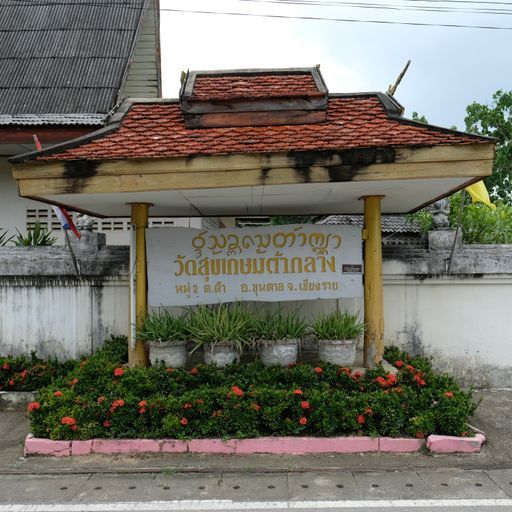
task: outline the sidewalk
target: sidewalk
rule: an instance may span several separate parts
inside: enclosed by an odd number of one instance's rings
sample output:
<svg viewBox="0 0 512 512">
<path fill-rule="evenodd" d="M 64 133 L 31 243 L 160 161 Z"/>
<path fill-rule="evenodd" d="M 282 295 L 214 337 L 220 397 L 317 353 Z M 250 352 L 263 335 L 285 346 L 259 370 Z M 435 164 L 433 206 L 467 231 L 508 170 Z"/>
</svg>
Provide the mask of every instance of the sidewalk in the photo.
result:
<svg viewBox="0 0 512 512">
<path fill-rule="evenodd" d="M 481 454 L 433 456 L 426 454 L 324 454 L 301 456 L 252 455 L 248 456 L 181 454 L 134 456 L 119 455 L 113 456 L 94 455 L 85 457 L 68 457 L 64 458 L 42 457 L 23 458 L 23 442 L 28 430 L 28 422 L 24 411 L 0 411 L 0 474 L 25 474 L 29 475 L 122 473 L 160 473 L 167 475 L 182 473 L 195 473 L 199 474 L 226 473 L 313 473 L 326 475 L 340 471 L 364 472 L 398 470 L 402 471 L 428 469 L 451 468 L 484 470 L 512 468 L 512 438 L 511 434 L 512 416 L 512 390 L 495 390 L 476 392 L 476 398 L 483 400 L 471 422 L 473 426 L 485 432 L 488 440 Z"/>
</svg>

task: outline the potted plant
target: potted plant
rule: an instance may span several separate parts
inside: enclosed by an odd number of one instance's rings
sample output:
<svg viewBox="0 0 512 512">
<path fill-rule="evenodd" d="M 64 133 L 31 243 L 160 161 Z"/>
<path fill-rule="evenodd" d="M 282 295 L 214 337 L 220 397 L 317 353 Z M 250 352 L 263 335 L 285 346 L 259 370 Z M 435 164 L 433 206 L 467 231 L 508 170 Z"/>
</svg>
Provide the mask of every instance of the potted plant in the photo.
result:
<svg viewBox="0 0 512 512">
<path fill-rule="evenodd" d="M 204 347 L 204 360 L 206 364 L 215 363 L 218 367 L 223 367 L 239 359 L 243 349 L 252 341 L 252 323 L 250 314 L 241 303 L 225 303 L 211 306 L 203 305 L 198 307 L 191 313 L 189 326 L 191 338 L 195 343 L 192 353 L 200 347 Z"/>
<path fill-rule="evenodd" d="M 275 365 L 286 366 L 296 362 L 300 340 L 306 332 L 308 325 L 306 321 L 300 318 L 297 312 L 284 313 L 280 310 L 274 312 L 266 311 L 255 316 L 254 323 L 255 344 L 259 347 L 260 358 L 265 366 Z"/>
<path fill-rule="evenodd" d="M 190 338 L 188 326 L 188 314 L 174 315 L 167 310 L 160 310 L 147 315 L 137 336 L 148 343 L 151 364 L 155 364 L 159 361 L 163 361 L 167 365 L 173 367 L 181 367 L 185 365 L 187 354 L 186 346 L 187 342 Z"/>
<path fill-rule="evenodd" d="M 318 315 L 314 320 L 312 324 L 312 332 L 318 341 L 319 349 L 319 359 L 325 361 L 339 365 L 350 366 L 354 364 L 356 355 L 356 346 L 358 338 L 364 333 L 364 324 L 359 321 L 358 314 L 351 314 L 348 312 L 341 312 L 337 311 L 332 313 Z"/>
</svg>

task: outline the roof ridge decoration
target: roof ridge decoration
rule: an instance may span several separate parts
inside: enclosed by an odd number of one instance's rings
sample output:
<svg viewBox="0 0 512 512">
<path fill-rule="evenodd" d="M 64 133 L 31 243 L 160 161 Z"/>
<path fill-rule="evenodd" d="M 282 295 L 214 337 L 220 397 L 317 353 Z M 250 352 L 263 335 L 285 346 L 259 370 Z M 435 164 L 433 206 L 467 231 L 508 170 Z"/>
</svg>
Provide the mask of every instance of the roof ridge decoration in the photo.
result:
<svg viewBox="0 0 512 512">
<path fill-rule="evenodd" d="M 180 102 L 187 128 L 198 128 L 279 125 L 321 123 L 327 119 L 328 91 L 318 67 L 311 68 L 266 69 L 213 71 L 189 71 L 184 79 L 180 93 Z"/>
</svg>

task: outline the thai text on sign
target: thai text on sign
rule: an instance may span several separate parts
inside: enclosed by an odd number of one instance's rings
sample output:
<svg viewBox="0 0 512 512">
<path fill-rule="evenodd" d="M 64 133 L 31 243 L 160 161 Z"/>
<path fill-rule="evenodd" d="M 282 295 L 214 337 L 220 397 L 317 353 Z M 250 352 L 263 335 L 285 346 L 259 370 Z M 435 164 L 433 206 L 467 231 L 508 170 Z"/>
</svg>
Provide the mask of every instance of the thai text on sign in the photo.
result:
<svg viewBox="0 0 512 512">
<path fill-rule="evenodd" d="M 301 225 L 281 225 L 255 228 L 230 228 L 210 230 L 201 230 L 182 228 L 159 228 L 147 230 L 148 284 L 148 298 L 150 306 L 190 305 L 237 301 L 280 301 L 325 298 L 362 297 L 362 270 L 361 229 L 355 226 Z"/>
</svg>

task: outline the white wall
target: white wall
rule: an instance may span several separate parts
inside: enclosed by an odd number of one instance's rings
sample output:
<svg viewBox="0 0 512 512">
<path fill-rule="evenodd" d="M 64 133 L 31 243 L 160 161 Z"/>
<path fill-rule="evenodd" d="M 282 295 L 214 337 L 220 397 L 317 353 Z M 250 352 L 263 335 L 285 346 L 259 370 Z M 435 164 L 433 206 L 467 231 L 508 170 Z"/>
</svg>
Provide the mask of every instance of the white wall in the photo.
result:
<svg viewBox="0 0 512 512">
<path fill-rule="evenodd" d="M 470 275 L 428 277 L 421 279 L 411 275 L 390 273 L 397 268 L 389 261 L 384 268 L 385 344 L 399 345 L 413 353 L 422 353 L 432 356 L 435 368 L 454 375 L 464 383 L 484 387 L 512 387 L 512 274 L 488 274 L 477 277 Z"/>
</svg>

